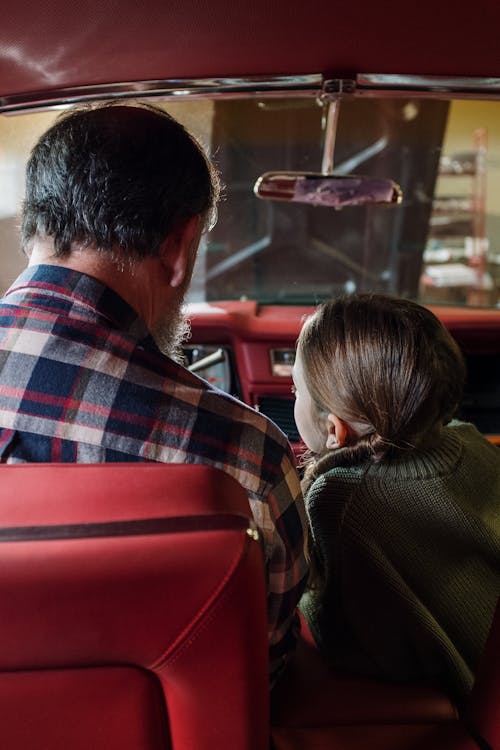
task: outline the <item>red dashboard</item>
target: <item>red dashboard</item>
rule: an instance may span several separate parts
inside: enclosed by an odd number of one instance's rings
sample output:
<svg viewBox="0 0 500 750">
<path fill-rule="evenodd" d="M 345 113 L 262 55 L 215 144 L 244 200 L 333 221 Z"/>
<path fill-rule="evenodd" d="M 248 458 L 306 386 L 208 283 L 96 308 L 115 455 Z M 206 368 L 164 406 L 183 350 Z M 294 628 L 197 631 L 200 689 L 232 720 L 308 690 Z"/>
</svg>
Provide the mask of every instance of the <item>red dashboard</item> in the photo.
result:
<svg viewBox="0 0 500 750">
<path fill-rule="evenodd" d="M 297 453 L 301 451 L 293 414 L 292 380 L 290 373 L 295 345 L 304 317 L 311 313 L 314 308 L 303 306 L 260 306 L 251 300 L 192 304 L 188 308 L 192 332 L 190 346 L 221 348 L 226 354 L 229 377 L 222 386 L 251 406 L 260 410 L 276 422 L 288 436 Z M 466 309 L 458 307 L 432 307 L 433 312 L 441 319 L 460 345 L 467 363 L 468 378 L 460 417 L 473 423 L 494 442 L 500 444 L 500 310 Z M 201 377 L 207 377 L 206 373 L 199 371 Z"/>
</svg>

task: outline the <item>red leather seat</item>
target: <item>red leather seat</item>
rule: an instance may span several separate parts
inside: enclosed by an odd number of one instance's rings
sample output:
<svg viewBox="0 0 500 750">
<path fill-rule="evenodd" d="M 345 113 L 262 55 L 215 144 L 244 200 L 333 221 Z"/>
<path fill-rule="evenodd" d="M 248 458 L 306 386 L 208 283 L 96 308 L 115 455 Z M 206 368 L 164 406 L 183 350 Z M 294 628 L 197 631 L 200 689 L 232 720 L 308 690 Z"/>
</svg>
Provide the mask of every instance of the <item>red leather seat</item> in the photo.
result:
<svg viewBox="0 0 500 750">
<path fill-rule="evenodd" d="M 496 609 L 487 644 L 481 660 L 472 692 L 464 713 L 464 720 L 473 735 L 482 739 L 492 750 L 500 749 L 500 597 Z"/>
<path fill-rule="evenodd" d="M 272 692 L 272 750 L 390 750 L 500 750 L 500 606 L 499 602 L 472 693 L 461 717 L 448 697 L 433 687 L 413 685 L 402 686 L 338 675 L 324 664 L 304 621 L 295 659 L 291 663 L 285 677 Z"/>
<path fill-rule="evenodd" d="M 269 746 L 267 635 L 266 599 L 262 552 L 254 531 L 246 493 L 228 474 L 203 466 L 148 464 L 25 464 L 0 467 L 0 745 L 6 750 L 105 750 L 153 750 L 161 747 L 176 750 L 259 750 Z"/>
<path fill-rule="evenodd" d="M 286 679 L 282 680 L 273 691 L 271 721 L 274 726 L 291 727 L 327 727 L 340 724 L 370 724 L 431 722 L 448 722 L 458 717 L 457 709 L 448 696 L 431 686 L 414 684 L 402 686 L 374 679 L 362 678 L 337 673 L 325 663 L 315 643 L 305 620 L 301 614 L 301 634 L 294 657 L 287 669 Z"/>
</svg>

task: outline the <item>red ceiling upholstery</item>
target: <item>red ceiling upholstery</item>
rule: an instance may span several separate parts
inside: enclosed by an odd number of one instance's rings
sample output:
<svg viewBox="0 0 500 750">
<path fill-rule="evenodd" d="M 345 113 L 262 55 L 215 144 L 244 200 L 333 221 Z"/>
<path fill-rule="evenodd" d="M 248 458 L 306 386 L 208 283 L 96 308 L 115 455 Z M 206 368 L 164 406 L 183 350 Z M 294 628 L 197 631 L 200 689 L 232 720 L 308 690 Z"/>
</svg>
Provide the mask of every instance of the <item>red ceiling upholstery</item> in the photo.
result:
<svg viewBox="0 0 500 750">
<path fill-rule="evenodd" d="M 368 0 L 350 3 L 328 0 L 307 3 L 300 0 L 263 0 L 227 2 L 223 0 L 151 0 L 146 4 L 128 0 L 49 0 L 39 4 L 24 0 L 3 0 L 1 13 L 0 32 L 0 95 L 80 85 L 152 79 L 318 73 L 392 73 L 499 76 L 498 33 L 499 10 L 497 0 L 478 0 L 472 4 L 447 0 L 436 3 L 402 3 Z"/>
</svg>

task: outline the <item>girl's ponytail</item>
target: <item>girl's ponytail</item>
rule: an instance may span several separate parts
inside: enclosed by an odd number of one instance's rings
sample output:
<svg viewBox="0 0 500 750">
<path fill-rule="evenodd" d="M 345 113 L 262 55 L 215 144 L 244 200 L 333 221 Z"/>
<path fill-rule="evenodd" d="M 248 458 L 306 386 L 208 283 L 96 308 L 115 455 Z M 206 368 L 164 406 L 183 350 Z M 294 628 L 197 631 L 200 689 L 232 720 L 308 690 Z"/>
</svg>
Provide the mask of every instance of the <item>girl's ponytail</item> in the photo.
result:
<svg viewBox="0 0 500 750">
<path fill-rule="evenodd" d="M 307 387 L 320 415 L 331 413 L 350 425 L 358 426 L 348 444 L 323 454 L 310 457 L 304 462 L 306 483 L 329 467 L 367 462 L 376 463 L 418 446 L 436 429 L 451 419 L 461 400 L 465 371 L 463 358 L 456 343 L 446 329 L 431 311 L 411 301 L 382 295 L 353 295 L 324 304 L 305 322 L 297 343 Z"/>
</svg>

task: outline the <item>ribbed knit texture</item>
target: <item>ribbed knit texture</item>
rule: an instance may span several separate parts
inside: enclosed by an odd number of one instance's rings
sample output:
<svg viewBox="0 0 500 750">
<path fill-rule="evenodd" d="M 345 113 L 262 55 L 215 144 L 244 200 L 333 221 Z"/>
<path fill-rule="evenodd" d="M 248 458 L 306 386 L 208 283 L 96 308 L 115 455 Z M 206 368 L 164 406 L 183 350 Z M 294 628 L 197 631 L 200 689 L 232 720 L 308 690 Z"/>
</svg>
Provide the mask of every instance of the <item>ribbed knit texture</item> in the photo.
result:
<svg viewBox="0 0 500 750">
<path fill-rule="evenodd" d="M 335 667 L 359 674 L 403 681 L 425 678 L 444 687 L 459 703 L 472 687 L 473 675 L 488 632 L 500 588 L 500 450 L 484 439 L 474 426 L 455 422 L 442 430 L 439 444 L 427 451 L 414 450 L 384 463 L 327 469 L 312 484 L 305 499 L 317 558 L 325 578 L 321 589 L 309 591 L 300 603 L 320 648 Z"/>
</svg>

